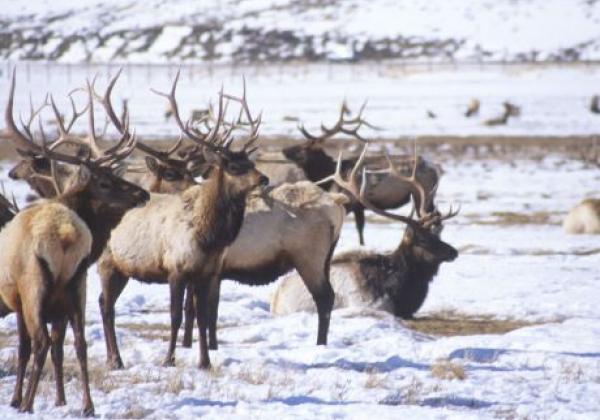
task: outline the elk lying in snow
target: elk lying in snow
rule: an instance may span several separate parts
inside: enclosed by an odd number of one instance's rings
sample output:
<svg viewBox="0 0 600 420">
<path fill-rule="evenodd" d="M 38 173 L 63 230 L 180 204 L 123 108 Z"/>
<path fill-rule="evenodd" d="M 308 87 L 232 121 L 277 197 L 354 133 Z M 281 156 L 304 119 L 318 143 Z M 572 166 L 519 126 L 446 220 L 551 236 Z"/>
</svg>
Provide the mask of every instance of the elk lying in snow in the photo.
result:
<svg viewBox="0 0 600 420">
<path fill-rule="evenodd" d="M 440 239 L 441 222 L 457 214 L 451 211 L 443 217 L 436 211 L 424 213 L 424 206 L 420 206 L 421 219 L 417 220 L 386 212 L 373 206 L 367 199 L 364 190 L 360 191 L 356 177 L 358 161 L 347 182 L 342 179 L 339 165 L 333 179 L 340 186 L 351 193 L 368 208 L 383 216 L 403 222 L 407 225 L 402 241 L 396 250 L 389 254 L 355 251 L 336 256 L 332 261 L 330 278 L 336 297 L 336 307 L 355 306 L 373 306 L 378 305 L 400 317 L 409 318 L 419 309 L 426 297 L 429 283 L 436 274 L 441 263 L 454 260 L 458 254 L 454 248 Z M 296 276 L 292 275 L 281 282 L 271 298 L 271 311 L 276 314 L 285 314 L 301 310 L 310 310 L 314 308 L 305 288 Z M 413 178 L 401 177 L 400 180 L 415 184 L 414 190 L 421 194 L 416 203 L 425 203 L 427 199 L 423 187 Z M 366 151 L 365 147 L 361 160 Z"/>
<path fill-rule="evenodd" d="M 87 367 L 87 353 L 84 333 L 86 277 L 95 240 L 86 222 L 103 217 L 103 213 L 91 215 L 91 211 L 102 207 L 126 209 L 144 201 L 148 194 L 142 190 L 142 195 L 133 194 L 138 188 L 121 181 L 100 164 L 112 165 L 116 160 L 125 157 L 133 148 L 130 144 L 125 152 L 114 148 L 113 153 L 101 160 L 86 160 L 54 151 L 60 144 L 71 141 L 66 138 L 65 127 L 52 100 L 60 135 L 49 148 L 43 129 L 44 148 L 37 145 L 32 136 L 31 125 L 37 112 L 33 112 L 27 125 L 23 124 L 23 133 L 18 129 L 13 119 L 13 107 L 15 84 L 14 72 L 5 116 L 6 124 L 12 141 L 21 152 L 51 160 L 54 167 L 56 160 L 76 165 L 78 169 L 66 180 L 64 192 L 55 181 L 59 195 L 53 199 L 39 202 L 18 213 L 12 221 L 0 232 L 1 264 L 0 278 L 1 312 L 16 312 L 19 332 L 19 347 L 16 385 L 11 404 L 23 411 L 32 411 L 34 398 L 47 352 L 50 345 L 55 374 L 57 396 L 56 405 L 65 405 L 63 377 L 63 345 L 67 321 L 71 323 L 74 332 L 76 352 L 80 363 L 83 387 L 83 415 L 93 415 L 94 409 L 90 394 Z M 32 349 L 34 353 L 34 364 L 24 402 L 22 398 L 22 384 Z M 90 90 L 90 123 L 93 136 L 93 110 Z M 52 334 L 49 338 L 46 325 L 49 321 L 52 325 Z"/>
<path fill-rule="evenodd" d="M 505 125 L 508 123 L 509 117 L 516 117 L 520 115 L 521 111 L 520 107 L 509 102 L 503 102 L 504 111 L 501 116 L 484 121 L 484 125 L 491 126 Z"/>
<path fill-rule="evenodd" d="M 176 336 L 181 323 L 184 287 L 189 283 L 193 284 L 200 338 L 200 368 L 206 368 L 210 365 L 206 333 L 208 310 L 207 303 L 209 296 L 218 291 L 219 276 L 225 251 L 237 236 L 241 227 L 246 205 L 246 196 L 252 189 L 268 184 L 268 179 L 256 169 L 248 157 L 250 145 L 256 140 L 260 118 L 253 119 L 246 102 L 245 92 L 241 99 L 220 93 L 217 121 L 207 134 L 196 130 L 181 121 L 175 97 L 179 72 L 174 81 L 170 94 L 158 93 L 168 98 L 174 118 L 180 129 L 188 138 L 203 147 L 213 167 L 207 180 L 201 184 L 193 186 L 178 194 L 154 194 L 145 207 L 129 211 L 112 233 L 107 248 L 98 264 L 102 285 L 101 310 L 107 343 L 109 363 L 114 367 L 121 367 L 122 363 L 118 351 L 114 327 L 114 303 L 131 276 L 143 282 L 169 283 L 171 299 L 171 335 L 165 365 L 173 365 Z M 229 150 L 232 138 L 221 135 L 224 99 L 239 101 L 248 121 L 252 126 L 250 136 L 243 149 L 236 152 Z"/>
<path fill-rule="evenodd" d="M 600 234 L 600 199 L 586 199 L 570 210 L 563 222 L 563 228 L 566 233 L 573 234 Z"/>
<path fill-rule="evenodd" d="M 363 125 L 370 126 L 361 116 L 365 105 L 362 106 L 357 116 L 353 118 L 345 118 L 350 112 L 347 106 L 343 102 L 338 120 L 332 128 L 321 126 L 322 134 L 318 136 L 312 135 L 301 126 L 300 131 L 307 140 L 304 144 L 284 148 L 283 152 L 286 158 L 297 164 L 304 172 L 307 178 L 311 181 L 316 182 L 332 174 L 336 166 L 335 160 L 324 151 L 324 142 L 336 134 L 341 133 L 352 136 L 363 142 L 367 141 L 359 135 L 358 131 Z M 378 207 L 384 209 L 390 209 L 399 207 L 407 203 L 410 199 L 410 193 L 405 184 L 396 182 L 394 178 L 385 173 L 371 174 L 367 179 L 370 193 L 369 199 Z M 417 166 L 417 177 L 422 184 L 433 199 L 440 175 L 439 169 L 420 157 Z M 365 222 L 364 207 L 360 202 L 353 199 L 347 207 L 354 214 L 356 227 L 359 235 L 360 244 L 364 245 L 364 226 Z M 342 162 L 342 172 L 346 173 L 355 163 L 356 159 L 347 159 Z M 320 185 L 327 191 L 335 187 L 333 182 L 327 182 Z M 402 168 L 405 173 L 410 171 L 410 162 L 405 161 Z M 366 162 L 370 164 L 376 162 Z"/>
</svg>

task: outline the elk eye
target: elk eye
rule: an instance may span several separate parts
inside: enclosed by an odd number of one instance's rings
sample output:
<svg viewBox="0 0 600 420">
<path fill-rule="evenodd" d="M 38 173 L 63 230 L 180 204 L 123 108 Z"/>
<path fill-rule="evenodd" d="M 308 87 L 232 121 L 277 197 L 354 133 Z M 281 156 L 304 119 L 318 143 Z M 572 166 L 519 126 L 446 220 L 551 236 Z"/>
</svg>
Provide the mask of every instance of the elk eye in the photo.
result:
<svg viewBox="0 0 600 420">
<path fill-rule="evenodd" d="M 172 181 L 176 179 L 177 178 L 177 174 L 175 171 L 171 170 L 166 170 L 164 173 L 164 179 L 168 181 Z"/>
</svg>

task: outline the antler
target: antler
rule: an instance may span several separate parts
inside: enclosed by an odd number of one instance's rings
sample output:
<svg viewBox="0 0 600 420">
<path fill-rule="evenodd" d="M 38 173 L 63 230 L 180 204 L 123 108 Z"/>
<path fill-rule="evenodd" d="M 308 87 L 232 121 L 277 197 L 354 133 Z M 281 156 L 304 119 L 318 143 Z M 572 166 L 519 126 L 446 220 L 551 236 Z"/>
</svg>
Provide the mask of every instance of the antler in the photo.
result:
<svg viewBox="0 0 600 420">
<path fill-rule="evenodd" d="M 258 130 L 262 120 L 262 111 L 255 120 L 253 118 L 247 102 L 246 91 L 246 81 L 244 76 L 243 79 L 243 90 L 241 98 L 226 94 L 226 98 L 240 103 L 240 112 L 237 119 L 232 123 L 230 127 L 226 132 L 224 136 L 225 141 L 223 146 L 228 147 L 233 140 L 231 133 L 233 129 L 244 125 L 250 125 L 249 131 L 250 133 L 242 149 L 245 151 L 257 141 L 258 137 Z M 242 112 L 245 116 L 247 121 L 246 124 L 242 122 Z M 250 154 L 257 149 L 253 148 L 247 153 Z"/>
<path fill-rule="evenodd" d="M 91 159 L 90 153 L 91 149 L 78 138 L 68 137 L 69 132 L 75 120 L 86 111 L 77 112 L 73 101 L 71 102 L 74 112 L 72 121 L 65 127 L 52 97 L 51 103 L 58 125 L 59 135 L 56 140 L 50 143 L 43 129 L 41 119 L 38 120 L 43 142 L 41 147 L 36 143 L 31 133 L 30 126 L 31 122 L 39 112 L 38 110 L 27 125 L 23 124 L 26 135 L 17 128 L 13 118 L 14 95 L 16 83 L 16 70 L 14 70 L 9 93 L 9 97 L 5 114 L 6 125 L 18 150 L 31 155 L 40 155 L 50 159 L 76 165 L 97 166 L 111 166 L 115 161 L 123 159 L 133 151 L 136 142 L 135 135 L 127 133 L 119 143 L 118 148 L 114 147 L 107 151 L 102 156 Z M 89 149 L 86 158 L 60 153 L 55 150 L 60 144 L 76 144 Z M 88 81 L 88 104 L 86 108 L 89 113 L 89 130 L 88 139 L 95 140 L 93 106 L 93 95 L 91 85 Z"/>
<path fill-rule="evenodd" d="M 416 176 L 417 168 L 421 158 L 417 154 L 417 143 L 415 138 L 413 152 L 413 165 L 411 175 L 407 177 L 395 166 L 386 148 L 383 152 L 387 162 L 388 167 L 382 170 L 369 170 L 368 173 L 387 173 L 391 177 L 395 178 L 402 182 L 406 183 L 411 191 L 415 206 L 416 211 L 419 218 L 423 217 L 427 213 L 427 209 L 431 198 L 437 189 L 437 183 L 429 194 L 427 194 L 422 184 L 417 180 Z"/>
<path fill-rule="evenodd" d="M 430 228 L 432 225 L 455 216 L 459 212 L 460 208 L 455 211 L 450 210 L 447 214 L 443 216 L 436 210 L 431 213 L 426 213 L 422 205 L 426 200 L 426 194 L 424 189 L 414 177 L 416 166 L 416 162 L 413 170 L 413 174 L 410 178 L 402 177 L 414 184 L 413 201 L 420 203 L 416 208 L 421 207 L 422 212 L 419 216 L 419 220 L 412 219 L 412 215 L 408 217 L 386 211 L 375 206 L 366 197 L 366 190 L 367 182 L 366 178 L 367 170 L 362 166 L 370 143 L 366 143 L 359 157 L 349 175 L 347 181 L 343 179 L 341 172 L 342 164 L 342 152 L 340 152 L 334 174 L 319 181 L 318 184 L 324 182 L 333 181 L 342 188 L 350 193 L 366 208 L 382 216 L 402 222 L 415 228 Z M 362 167 L 362 183 L 359 188 L 358 181 L 358 170 Z"/>
<path fill-rule="evenodd" d="M 333 181 L 342 188 L 350 193 L 366 208 L 382 216 L 390 218 L 394 220 L 400 221 L 413 227 L 420 227 L 420 224 L 414 219 L 400 215 L 388 212 L 377 207 L 368 200 L 365 195 L 367 182 L 366 181 L 366 169 L 362 168 L 362 184 L 359 188 L 358 181 L 358 171 L 362 166 L 369 146 L 367 141 L 359 157 L 349 175 L 348 180 L 344 180 L 341 172 L 342 166 L 342 154 L 341 150 L 336 165 L 335 173 L 317 182 L 319 184 L 324 182 Z"/>
<path fill-rule="evenodd" d="M 223 149 L 215 143 L 223 117 L 223 98 L 224 96 L 222 88 L 219 95 L 219 103 L 217 117 L 215 124 L 207 134 L 203 134 L 198 131 L 191 128 L 191 121 L 188 120 L 184 125 L 181 119 L 176 98 L 176 89 L 180 74 L 180 70 L 178 70 L 172 85 L 170 93 L 166 93 L 151 89 L 152 92 L 167 99 L 173 114 L 173 116 L 181 132 L 185 134 L 189 139 L 202 146 L 206 147 L 215 152 L 219 152 Z"/>
<path fill-rule="evenodd" d="M 322 142 L 330 138 L 336 134 L 341 133 L 349 135 L 365 143 L 369 142 L 359 134 L 358 131 L 363 125 L 376 130 L 379 129 L 362 118 L 362 114 L 367 104 L 367 100 L 362 104 L 356 117 L 347 119 L 344 117 L 351 114 L 351 112 L 347 105 L 346 101 L 344 100 L 341 106 L 338 119 L 334 126 L 330 128 L 321 123 L 321 128 L 322 134 L 317 136 L 309 133 L 303 125 L 299 125 L 298 128 L 300 131 L 312 144 Z"/>
</svg>

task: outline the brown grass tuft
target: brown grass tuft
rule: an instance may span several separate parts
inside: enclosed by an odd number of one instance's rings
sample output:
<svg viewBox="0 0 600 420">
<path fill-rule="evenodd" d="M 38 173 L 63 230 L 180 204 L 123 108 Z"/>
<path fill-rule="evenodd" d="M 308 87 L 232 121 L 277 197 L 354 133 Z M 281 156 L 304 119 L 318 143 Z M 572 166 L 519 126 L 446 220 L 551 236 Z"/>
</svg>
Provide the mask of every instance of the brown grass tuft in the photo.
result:
<svg viewBox="0 0 600 420">
<path fill-rule="evenodd" d="M 466 373 L 462 365 L 451 361 L 446 359 L 441 359 L 434 363 L 431 367 L 431 372 L 433 377 L 444 380 L 464 380 L 466 377 Z"/>
</svg>

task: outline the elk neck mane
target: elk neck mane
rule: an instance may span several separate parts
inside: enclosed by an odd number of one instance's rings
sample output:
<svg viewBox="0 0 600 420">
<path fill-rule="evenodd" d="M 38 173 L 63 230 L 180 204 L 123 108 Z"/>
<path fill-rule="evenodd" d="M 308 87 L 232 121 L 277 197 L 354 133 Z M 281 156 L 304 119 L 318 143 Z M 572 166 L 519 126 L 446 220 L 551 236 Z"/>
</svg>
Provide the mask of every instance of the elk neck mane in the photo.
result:
<svg viewBox="0 0 600 420">
<path fill-rule="evenodd" d="M 199 246 L 206 253 L 227 247 L 235 240 L 242 226 L 246 205 L 246 194 L 234 194 L 227 186 L 223 170 L 220 168 L 211 172 L 211 177 L 201 184 L 187 189 L 181 194 L 184 205 L 184 210 L 192 215 L 192 223 Z"/>
<path fill-rule="evenodd" d="M 89 258 L 91 262 L 95 262 L 101 255 L 110 237 L 110 233 L 113 228 L 117 226 L 126 211 L 112 208 L 111 206 L 103 203 L 99 203 L 91 198 L 85 191 L 72 191 L 64 194 L 56 198 L 56 201 L 63 204 L 75 212 L 86 224 L 92 233 L 92 248 Z"/>
</svg>

